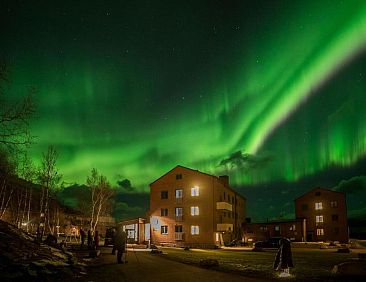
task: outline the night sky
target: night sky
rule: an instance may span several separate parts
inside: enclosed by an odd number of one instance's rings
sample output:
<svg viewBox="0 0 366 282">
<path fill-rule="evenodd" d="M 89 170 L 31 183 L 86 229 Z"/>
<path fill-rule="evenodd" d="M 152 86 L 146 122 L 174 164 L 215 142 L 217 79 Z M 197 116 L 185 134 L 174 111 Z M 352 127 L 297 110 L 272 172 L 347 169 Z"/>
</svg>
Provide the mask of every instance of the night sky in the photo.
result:
<svg viewBox="0 0 366 282">
<path fill-rule="evenodd" d="M 0 55 L 8 61 L 11 71 L 10 99 L 16 99 L 25 94 L 27 87 L 34 86 L 38 89 L 36 100 L 38 107 L 36 116 L 31 124 L 32 133 L 37 137 L 29 152 L 36 162 L 51 143 L 60 154 L 58 166 L 65 182 L 83 184 L 92 167 L 96 168 L 114 184 L 120 179 L 129 178 L 133 189 L 126 189 L 124 207 L 134 216 L 144 210 L 149 188 L 148 184 L 178 164 L 217 175 L 229 174 L 232 185 L 248 199 L 247 215 L 257 219 L 293 216 L 293 199 L 318 186 L 347 192 L 350 215 L 366 214 L 366 15 L 366 0 L 282 1 L 10 1 L 0 0 Z"/>
</svg>

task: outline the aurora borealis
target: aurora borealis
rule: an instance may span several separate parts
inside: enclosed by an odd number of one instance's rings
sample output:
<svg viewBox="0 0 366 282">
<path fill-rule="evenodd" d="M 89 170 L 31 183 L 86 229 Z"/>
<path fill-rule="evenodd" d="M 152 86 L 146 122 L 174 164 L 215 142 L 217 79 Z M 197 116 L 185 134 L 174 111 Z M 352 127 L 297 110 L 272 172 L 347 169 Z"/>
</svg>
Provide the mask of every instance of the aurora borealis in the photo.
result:
<svg viewBox="0 0 366 282">
<path fill-rule="evenodd" d="M 55 145 L 60 155 L 59 168 L 67 183 L 84 183 L 91 168 L 96 167 L 113 182 L 122 177 L 129 179 L 138 192 L 147 192 L 149 183 L 178 164 L 214 174 L 229 174 L 232 184 L 251 200 L 265 189 L 274 193 L 281 193 L 281 185 L 293 188 L 289 202 L 296 193 L 325 183 L 334 188 L 343 177 L 351 178 L 366 172 L 359 167 L 366 157 L 366 1 L 323 1 L 48 1 L 42 4 L 30 3 L 35 1 L 1 1 L 0 18 L 1 41 L 0 52 L 10 63 L 13 82 L 10 89 L 15 100 L 28 86 L 33 85 L 38 89 L 37 99 L 38 107 L 37 116 L 32 122 L 32 131 L 37 138 L 30 150 L 31 155 L 36 161 L 49 144 Z M 237 166 L 230 164 L 218 165 L 238 151 L 248 154 L 253 164 Z M 301 187 L 303 179 L 314 179 Z"/>
</svg>

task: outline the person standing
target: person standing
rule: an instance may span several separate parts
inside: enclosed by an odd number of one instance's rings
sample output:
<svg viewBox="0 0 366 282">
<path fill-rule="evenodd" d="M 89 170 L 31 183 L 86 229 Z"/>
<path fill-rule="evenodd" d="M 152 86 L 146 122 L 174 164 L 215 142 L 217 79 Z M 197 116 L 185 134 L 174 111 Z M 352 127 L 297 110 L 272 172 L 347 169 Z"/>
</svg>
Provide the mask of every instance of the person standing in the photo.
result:
<svg viewBox="0 0 366 282">
<path fill-rule="evenodd" d="M 85 232 L 81 226 L 80 231 L 80 235 L 81 243 L 80 248 L 83 249 L 85 241 Z"/>
<path fill-rule="evenodd" d="M 87 241 L 88 249 L 91 249 L 92 247 L 92 239 L 91 230 L 88 230 L 88 234 Z"/>
<path fill-rule="evenodd" d="M 127 263 L 126 257 L 127 253 L 127 237 L 125 231 L 123 231 L 122 226 L 118 226 L 117 229 L 116 235 L 115 236 L 115 240 L 114 245 L 115 243 L 115 248 L 117 251 L 117 261 L 119 264 L 122 263 Z M 124 258 L 124 259 L 122 258 L 123 256 Z"/>
<path fill-rule="evenodd" d="M 274 267 L 275 270 L 282 270 L 282 271 L 279 276 L 282 277 L 288 277 L 290 276 L 289 269 L 290 267 L 294 267 L 292 257 L 291 245 L 291 241 L 287 238 L 282 238 L 281 241 L 280 246 L 278 250 L 275 258 Z"/>
<path fill-rule="evenodd" d="M 95 249 L 98 249 L 99 247 L 99 235 L 97 229 L 94 234 L 94 243 Z"/>
</svg>

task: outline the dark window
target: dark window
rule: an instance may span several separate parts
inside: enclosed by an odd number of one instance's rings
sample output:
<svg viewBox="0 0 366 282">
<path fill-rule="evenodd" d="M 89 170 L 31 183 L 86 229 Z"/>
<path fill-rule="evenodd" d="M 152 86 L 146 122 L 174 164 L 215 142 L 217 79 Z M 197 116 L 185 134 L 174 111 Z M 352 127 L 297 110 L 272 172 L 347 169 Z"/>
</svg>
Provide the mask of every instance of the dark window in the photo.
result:
<svg viewBox="0 0 366 282">
<path fill-rule="evenodd" d="M 228 201 L 230 204 L 230 195 L 228 195 Z"/>
<path fill-rule="evenodd" d="M 336 201 L 332 201 L 331 200 L 330 205 L 332 208 L 338 207 L 338 202 Z"/>
<path fill-rule="evenodd" d="M 231 212 L 228 212 L 228 217 L 231 218 Z"/>
<path fill-rule="evenodd" d="M 226 200 L 226 193 L 224 191 L 224 200 Z"/>
<path fill-rule="evenodd" d="M 301 207 L 302 212 L 303 211 L 307 211 L 308 209 L 308 205 L 306 204 L 302 204 Z"/>
<path fill-rule="evenodd" d="M 231 202 L 232 200 L 232 204 L 234 204 L 234 197 L 232 197 Z"/>
<path fill-rule="evenodd" d="M 339 228 L 337 227 L 334 228 L 334 233 L 337 234 L 339 234 Z"/>
<path fill-rule="evenodd" d="M 182 174 L 176 174 L 176 180 L 182 179 Z"/>
<path fill-rule="evenodd" d="M 168 191 L 161 191 L 161 199 L 168 199 Z"/>
<path fill-rule="evenodd" d="M 338 215 L 337 214 L 333 214 L 332 217 L 332 221 L 338 221 Z"/>
<path fill-rule="evenodd" d="M 162 208 L 161 211 L 161 216 L 168 216 L 168 209 L 166 208 Z"/>
<path fill-rule="evenodd" d="M 183 232 L 183 226 L 181 225 L 176 225 L 175 228 L 175 232 Z"/>
<path fill-rule="evenodd" d="M 161 234 L 168 234 L 168 226 L 167 225 L 163 225 L 162 227 L 161 225 Z"/>
<path fill-rule="evenodd" d="M 321 192 L 317 191 L 316 193 L 315 191 L 315 196 L 320 196 L 321 194 Z"/>
</svg>

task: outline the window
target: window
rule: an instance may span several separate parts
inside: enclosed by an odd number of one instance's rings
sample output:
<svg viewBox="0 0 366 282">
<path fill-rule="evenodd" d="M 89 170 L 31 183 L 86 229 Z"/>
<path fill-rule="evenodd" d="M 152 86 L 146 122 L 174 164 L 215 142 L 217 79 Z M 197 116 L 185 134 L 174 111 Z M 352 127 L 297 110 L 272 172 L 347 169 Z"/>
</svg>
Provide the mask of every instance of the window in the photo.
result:
<svg viewBox="0 0 366 282">
<path fill-rule="evenodd" d="M 316 216 L 316 223 L 323 223 L 323 215 L 318 215 L 320 216 Z"/>
<path fill-rule="evenodd" d="M 161 211 L 161 216 L 168 216 L 168 209 L 166 208 L 162 208 Z"/>
<path fill-rule="evenodd" d="M 340 231 L 338 227 L 335 227 L 334 230 L 334 234 L 339 234 L 339 230 Z"/>
<path fill-rule="evenodd" d="M 330 204 L 331 207 L 334 208 L 338 207 L 338 202 L 336 201 L 331 201 Z"/>
<path fill-rule="evenodd" d="M 199 187 L 197 186 L 193 187 L 191 189 L 191 196 L 199 196 Z"/>
<path fill-rule="evenodd" d="M 224 194 L 224 200 L 226 200 L 226 193 L 224 192 L 223 196 Z"/>
<path fill-rule="evenodd" d="M 263 231 L 267 231 L 267 226 L 260 226 L 260 230 Z"/>
<path fill-rule="evenodd" d="M 324 234 L 324 229 L 320 228 L 322 229 L 317 229 L 317 235 L 319 236 L 323 236 Z"/>
<path fill-rule="evenodd" d="M 319 202 L 315 203 L 315 210 L 322 210 L 323 209 L 322 202 Z"/>
<path fill-rule="evenodd" d="M 175 210 L 175 215 L 178 216 L 183 216 L 183 208 L 181 207 L 176 207 Z"/>
<path fill-rule="evenodd" d="M 182 179 L 182 174 L 176 174 L 176 180 Z"/>
<path fill-rule="evenodd" d="M 290 225 L 290 231 L 296 231 L 296 226 L 294 223 L 291 227 Z"/>
<path fill-rule="evenodd" d="M 162 227 L 161 225 L 161 234 L 165 235 L 168 234 L 168 226 L 167 225 L 163 225 Z"/>
<path fill-rule="evenodd" d="M 181 189 L 176 189 L 175 192 L 175 198 L 182 198 L 183 196 L 183 190 Z"/>
<path fill-rule="evenodd" d="M 321 194 L 321 192 L 317 191 L 316 193 L 315 191 L 315 196 L 320 196 Z"/>
<path fill-rule="evenodd" d="M 195 207 L 191 207 L 191 214 L 192 216 L 199 215 L 199 207 L 197 206 L 193 206 Z"/>
<path fill-rule="evenodd" d="M 168 199 L 168 191 L 161 191 L 161 199 Z"/>
<path fill-rule="evenodd" d="M 176 225 L 175 228 L 175 232 L 183 232 L 183 226 L 181 225 Z"/>
<path fill-rule="evenodd" d="M 275 231 L 280 231 L 280 227 L 281 226 L 277 225 L 274 227 Z"/>
<path fill-rule="evenodd" d="M 228 201 L 230 204 L 230 195 L 228 195 Z"/>
<path fill-rule="evenodd" d="M 338 221 L 339 218 L 337 214 L 333 214 L 332 217 L 332 221 Z"/>
<path fill-rule="evenodd" d="M 307 211 L 308 209 L 308 205 L 306 204 L 302 204 L 301 207 L 302 212 L 303 211 Z"/>
<path fill-rule="evenodd" d="M 199 233 L 199 226 L 191 226 L 191 234 L 194 235 L 198 235 Z"/>
</svg>

